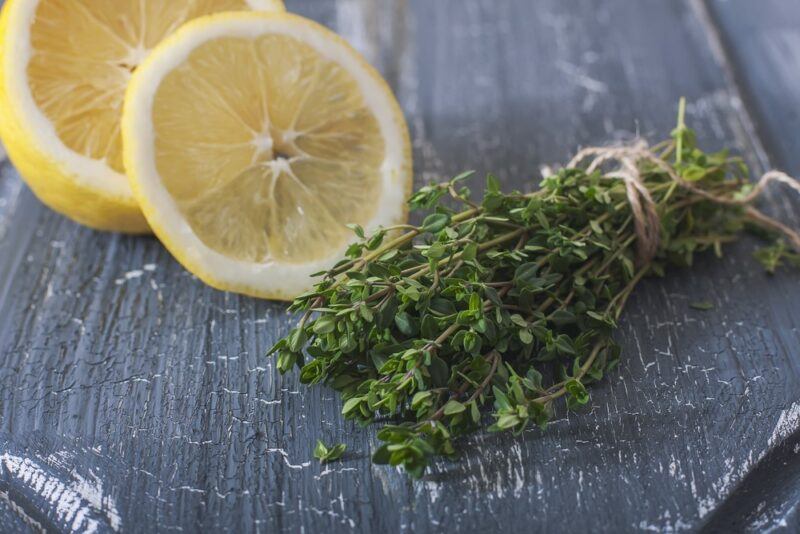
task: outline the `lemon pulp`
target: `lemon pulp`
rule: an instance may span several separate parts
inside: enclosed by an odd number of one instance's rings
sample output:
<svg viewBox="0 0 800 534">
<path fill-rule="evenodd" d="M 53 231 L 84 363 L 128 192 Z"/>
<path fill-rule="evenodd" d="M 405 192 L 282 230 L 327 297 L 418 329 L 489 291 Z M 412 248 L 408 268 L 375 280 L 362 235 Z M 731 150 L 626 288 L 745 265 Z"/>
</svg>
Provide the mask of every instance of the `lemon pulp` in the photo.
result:
<svg viewBox="0 0 800 534">
<path fill-rule="evenodd" d="M 163 78 L 152 103 L 156 166 L 161 180 L 196 235 L 211 249 L 234 259 L 253 262 L 303 263 L 328 257 L 352 238 L 346 223 L 372 220 L 382 188 L 381 178 L 386 149 L 377 119 L 366 104 L 354 78 L 339 64 L 322 56 L 310 46 L 290 36 L 273 34 L 250 38 L 223 37 L 206 42 L 191 52 L 186 61 Z"/>
</svg>

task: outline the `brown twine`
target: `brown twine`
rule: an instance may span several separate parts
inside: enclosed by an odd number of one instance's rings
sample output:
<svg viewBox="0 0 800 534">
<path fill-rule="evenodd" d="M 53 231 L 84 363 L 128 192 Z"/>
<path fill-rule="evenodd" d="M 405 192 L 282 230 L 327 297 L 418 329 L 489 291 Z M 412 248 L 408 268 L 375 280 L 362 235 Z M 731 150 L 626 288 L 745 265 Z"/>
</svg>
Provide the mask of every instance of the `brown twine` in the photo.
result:
<svg viewBox="0 0 800 534">
<path fill-rule="evenodd" d="M 651 151 L 645 141 L 639 140 L 633 144 L 607 147 L 592 147 L 581 150 L 568 164 L 567 168 L 575 168 L 586 159 L 592 158 L 586 169 L 586 173 L 592 173 L 611 161 L 617 163 L 620 167 L 604 175 L 605 177 L 624 180 L 628 201 L 632 210 L 637 241 L 637 260 L 640 265 L 646 264 L 655 258 L 659 247 L 661 226 L 656 204 L 642 179 L 638 164 L 642 161 L 648 161 L 656 166 L 682 187 L 701 197 L 720 204 L 745 206 L 757 199 L 772 182 L 784 183 L 800 194 L 800 182 L 781 171 L 772 170 L 764 174 L 747 195 L 735 197 L 718 196 L 702 189 L 687 181 L 675 172 L 674 168 Z M 789 239 L 796 250 L 800 253 L 800 234 L 782 223 L 765 215 L 750 205 L 745 209 L 748 217 L 783 234 Z"/>
</svg>

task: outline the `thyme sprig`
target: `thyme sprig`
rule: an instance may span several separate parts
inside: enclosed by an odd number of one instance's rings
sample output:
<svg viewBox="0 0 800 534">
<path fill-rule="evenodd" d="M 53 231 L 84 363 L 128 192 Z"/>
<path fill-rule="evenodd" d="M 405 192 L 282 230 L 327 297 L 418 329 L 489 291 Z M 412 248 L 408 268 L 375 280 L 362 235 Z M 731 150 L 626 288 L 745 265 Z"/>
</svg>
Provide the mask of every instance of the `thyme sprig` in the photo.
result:
<svg viewBox="0 0 800 534">
<path fill-rule="evenodd" d="M 297 327 L 273 348 L 281 373 L 298 366 L 303 384 L 327 384 L 342 393 L 344 417 L 366 424 L 382 419 L 392 421 L 377 433 L 383 443 L 372 456 L 375 463 L 402 466 L 411 476 L 420 477 L 433 456 L 455 456 L 454 439 L 479 430 L 522 432 L 531 425 L 546 426 L 559 399 L 573 410 L 589 402 L 587 387 L 603 378 L 619 362 L 620 350 L 612 336 L 630 294 L 646 275 L 663 275 L 667 265 L 691 266 L 695 254 L 711 249 L 721 256 L 723 244 L 736 240 L 744 229 L 756 227 L 773 236 L 784 226 L 756 211 L 745 199 L 752 190 L 744 163 L 726 152 L 706 153 L 697 148 L 694 133 L 684 125 L 682 103 L 678 124 L 671 139 L 648 150 L 654 156 L 636 160 L 636 179 L 645 189 L 658 223 L 655 256 L 642 258 L 636 210 L 631 208 L 630 184 L 598 169 L 566 168 L 544 179 L 537 192 L 502 194 L 497 180 L 489 175 L 482 203 L 476 203 L 463 183 L 470 173 L 419 189 L 409 200 L 411 208 L 430 212 L 420 225 L 382 229 L 371 236 L 353 225 L 358 241 L 348 248 L 347 257 L 325 274 L 313 291 L 297 297 L 290 310 L 303 313 Z M 769 271 L 784 263 L 798 263 L 798 256 L 780 239 L 756 255 Z"/>
</svg>

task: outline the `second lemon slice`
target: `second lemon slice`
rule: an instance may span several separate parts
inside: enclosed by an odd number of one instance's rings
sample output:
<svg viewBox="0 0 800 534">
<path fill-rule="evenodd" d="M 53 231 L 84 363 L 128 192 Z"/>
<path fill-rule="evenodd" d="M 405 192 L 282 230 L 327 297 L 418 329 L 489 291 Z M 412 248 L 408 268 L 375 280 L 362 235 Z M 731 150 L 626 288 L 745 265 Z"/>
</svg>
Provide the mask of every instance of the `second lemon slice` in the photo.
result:
<svg viewBox="0 0 800 534">
<path fill-rule="evenodd" d="M 405 199 L 411 188 L 411 158 L 408 131 L 398 104 L 384 81 L 351 47 L 329 30 L 294 15 L 244 12 L 205 17 L 189 24 L 157 48 L 134 75 L 127 94 L 123 120 L 125 163 L 136 195 L 151 227 L 182 264 L 212 286 L 263 297 L 290 299 L 311 286 L 310 274 L 329 267 L 341 254 L 352 235 L 346 224 L 355 222 L 369 229 L 400 223 L 406 218 Z"/>
</svg>

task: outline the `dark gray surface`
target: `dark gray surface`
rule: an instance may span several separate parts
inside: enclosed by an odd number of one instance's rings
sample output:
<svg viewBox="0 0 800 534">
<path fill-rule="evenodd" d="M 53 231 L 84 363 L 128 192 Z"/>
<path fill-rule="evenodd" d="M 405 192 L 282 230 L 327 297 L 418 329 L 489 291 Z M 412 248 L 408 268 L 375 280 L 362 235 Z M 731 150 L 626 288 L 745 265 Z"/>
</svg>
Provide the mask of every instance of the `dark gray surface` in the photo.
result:
<svg viewBox="0 0 800 534">
<path fill-rule="evenodd" d="M 778 164 L 800 171 L 800 73 L 800 7 L 784 0 L 762 0 L 756 3 L 745 0 L 712 0 L 709 5 L 714 21 L 718 23 L 725 46 L 729 52 L 737 80 L 742 88 L 747 102 L 757 118 L 759 133 L 764 140 L 769 153 Z"/>
<path fill-rule="evenodd" d="M 731 247 L 724 261 L 704 257 L 692 271 L 675 271 L 665 280 L 647 280 L 633 297 L 618 337 L 624 348 L 621 368 L 595 390 L 589 414 L 563 416 L 544 433 L 533 429 L 520 437 L 481 435 L 469 442 L 459 463 L 440 462 L 423 481 L 413 482 L 394 470 L 369 465 L 375 429 L 360 429 L 338 416 L 340 404 L 330 390 L 301 388 L 295 375 L 280 377 L 263 353 L 292 323 L 283 305 L 213 291 L 183 271 L 154 240 L 98 233 L 79 227 L 42 207 L 5 162 L 0 177 L 0 520 L 3 531 L 52 530 L 307 532 L 573 531 L 799 530 L 800 463 L 796 454 L 800 421 L 800 274 L 784 272 L 769 278 L 753 265 L 751 240 Z M 763 31 L 757 19 L 788 21 L 800 8 L 783 1 L 737 16 L 737 2 L 718 2 L 710 15 L 695 1 L 363 0 L 295 0 L 287 5 L 339 30 L 382 70 L 397 91 L 413 134 L 418 182 L 470 169 L 496 172 L 507 187 L 533 188 L 541 165 L 562 162 L 579 146 L 641 134 L 658 140 L 672 129 L 678 97 L 689 98 L 689 119 L 707 146 L 734 145 L 758 166 L 769 166 L 759 131 L 778 164 L 797 172 L 800 134 L 766 112 L 780 104 L 788 115 L 800 92 L 799 78 L 764 97 L 764 76 L 793 76 L 782 71 L 799 56 L 789 53 L 762 73 L 745 52 L 726 54 L 740 38 L 737 17 L 746 16 L 752 33 Z M 316 438 L 349 444 L 344 462 L 324 468 L 310 458 Z M 777 192 L 768 200 L 788 221 L 800 226 L 797 206 Z M 735 73 L 761 122 L 754 127 L 733 80 Z M 711 300 L 716 308 L 705 313 L 688 308 L 692 300 Z"/>
</svg>

